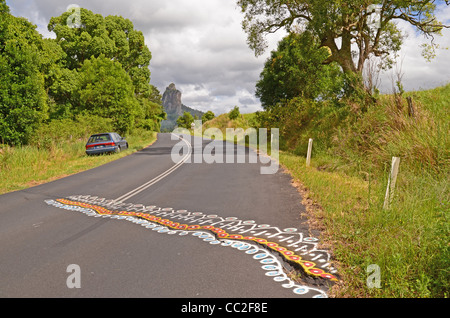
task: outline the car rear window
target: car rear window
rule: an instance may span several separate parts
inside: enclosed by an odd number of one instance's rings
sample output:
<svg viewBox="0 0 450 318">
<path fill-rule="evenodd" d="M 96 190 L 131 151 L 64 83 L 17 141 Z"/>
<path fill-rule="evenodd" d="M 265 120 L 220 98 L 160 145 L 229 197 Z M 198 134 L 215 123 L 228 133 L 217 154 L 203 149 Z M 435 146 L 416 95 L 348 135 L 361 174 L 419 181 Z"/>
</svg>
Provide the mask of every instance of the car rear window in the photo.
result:
<svg viewBox="0 0 450 318">
<path fill-rule="evenodd" d="M 95 135 L 90 137 L 88 141 L 88 143 L 92 143 L 103 142 L 111 141 L 110 135 L 108 134 L 103 134 L 99 135 Z"/>
</svg>

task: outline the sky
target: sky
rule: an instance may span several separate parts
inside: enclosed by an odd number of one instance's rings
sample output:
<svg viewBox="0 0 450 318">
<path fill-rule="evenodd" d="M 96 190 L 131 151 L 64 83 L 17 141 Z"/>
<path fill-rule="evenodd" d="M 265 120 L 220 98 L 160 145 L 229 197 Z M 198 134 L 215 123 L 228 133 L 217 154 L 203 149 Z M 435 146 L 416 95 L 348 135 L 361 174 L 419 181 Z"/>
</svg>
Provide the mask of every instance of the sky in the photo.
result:
<svg viewBox="0 0 450 318">
<path fill-rule="evenodd" d="M 105 16 L 110 15 L 118 15 L 131 20 L 135 28 L 143 32 L 147 45 L 152 53 L 152 59 L 150 63 L 151 83 L 159 89 L 162 94 L 171 82 L 182 92 L 182 101 L 185 105 L 205 112 L 211 109 L 216 115 L 230 111 L 235 105 L 240 108 L 241 113 L 249 113 L 262 109 L 259 101 L 255 96 L 255 87 L 270 51 L 276 49 L 278 41 L 282 39 L 284 33 L 277 33 L 269 37 L 269 48 L 263 56 L 256 57 L 246 42 L 247 37 L 241 26 L 243 15 L 234 0 L 68 0 L 6 0 L 13 16 L 21 16 L 26 18 L 37 26 L 37 30 L 45 37 L 56 37 L 46 29 L 51 17 L 61 15 L 72 3 Z M 445 29 L 442 37 L 437 37 L 436 42 L 449 50 L 438 50 L 436 58 L 428 63 L 421 55 L 420 44 L 426 42 L 425 38 L 418 36 L 413 28 L 405 23 L 398 24 L 408 36 L 399 55 L 397 71 L 393 70 L 380 76 L 380 88 L 383 93 L 392 93 L 392 75 L 401 72 L 404 87 L 406 91 L 432 88 L 450 83 L 450 29 Z M 439 20 L 450 24 L 450 6 L 444 6 L 436 13 Z"/>
</svg>

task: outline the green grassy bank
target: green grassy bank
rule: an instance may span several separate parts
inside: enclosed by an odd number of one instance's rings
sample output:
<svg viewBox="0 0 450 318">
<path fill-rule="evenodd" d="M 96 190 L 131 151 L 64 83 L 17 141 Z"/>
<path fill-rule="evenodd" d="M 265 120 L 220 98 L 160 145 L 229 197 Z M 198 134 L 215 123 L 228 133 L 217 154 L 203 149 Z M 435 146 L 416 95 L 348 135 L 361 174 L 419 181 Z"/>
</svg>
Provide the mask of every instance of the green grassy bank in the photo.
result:
<svg viewBox="0 0 450 318">
<path fill-rule="evenodd" d="M 135 130 L 125 136 L 129 144 L 129 149 L 111 155 L 89 156 L 85 155 L 85 144 L 91 133 L 111 131 L 110 121 L 105 119 L 93 120 L 88 124 L 81 117 L 78 121 L 66 120 L 59 120 L 41 128 L 36 134 L 29 145 L 13 147 L 5 145 L 0 145 L 0 194 L 23 189 L 57 179 L 99 166 L 130 154 L 152 144 L 156 139 L 156 132 L 141 130 Z"/>
<path fill-rule="evenodd" d="M 342 278 L 332 294 L 337 297 L 448 297 L 450 284 L 449 195 L 449 135 L 450 85 L 431 90 L 406 93 L 401 99 L 391 96 L 381 96 L 377 104 L 371 107 L 356 120 L 341 123 L 328 131 L 324 128 L 329 124 L 322 118 L 316 118 L 318 125 L 308 125 L 298 133 L 305 137 L 298 141 L 294 150 L 281 153 L 280 162 L 290 171 L 292 175 L 308 189 L 308 196 L 317 204 L 312 216 L 323 230 L 323 241 L 331 248 Z M 400 168 L 392 203 L 388 209 L 382 209 L 393 155 L 400 158 Z M 372 263 L 380 267 L 380 288 L 369 288 L 367 281 L 373 273 L 368 268 Z M 313 145 L 318 144 L 313 152 L 311 168 L 305 166 L 305 152 L 308 136 L 314 139 Z M 409 112 L 406 97 L 412 97 L 414 115 Z M 325 134 L 329 134 L 329 139 L 325 141 L 319 139 Z M 336 115 L 330 113 L 330 120 Z"/>
<path fill-rule="evenodd" d="M 450 273 L 449 170 L 450 166 L 449 145 L 450 84 L 436 89 L 406 93 L 402 96 L 383 95 L 379 97 L 376 103 L 363 111 L 357 111 L 362 105 L 350 104 L 337 106 L 300 101 L 291 104 L 277 114 L 280 126 L 280 163 L 293 177 L 305 199 L 311 223 L 322 230 L 322 244 L 329 248 L 339 271 L 340 281 L 332 290 L 332 297 L 449 297 Z M 225 114 L 205 124 L 206 128 L 215 127 L 220 129 L 258 127 L 256 114 L 246 114 L 231 122 Z M 400 157 L 400 168 L 392 203 L 388 209 L 382 209 L 393 156 Z M 313 138 L 312 162 L 310 167 L 306 167 L 306 154 L 309 138 Z M 375 282 L 371 265 L 378 265 L 380 288 L 368 285 L 368 281 Z M 409 112 L 407 96 L 412 98 L 414 113 Z"/>
</svg>

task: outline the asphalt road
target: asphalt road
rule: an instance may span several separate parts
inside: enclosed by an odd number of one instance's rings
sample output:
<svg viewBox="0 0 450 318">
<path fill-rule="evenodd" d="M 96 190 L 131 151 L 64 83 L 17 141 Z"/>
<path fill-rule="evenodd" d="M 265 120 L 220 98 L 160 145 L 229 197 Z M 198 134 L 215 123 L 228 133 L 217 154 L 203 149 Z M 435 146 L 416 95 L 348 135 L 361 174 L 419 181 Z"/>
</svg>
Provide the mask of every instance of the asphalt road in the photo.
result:
<svg viewBox="0 0 450 318">
<path fill-rule="evenodd" d="M 304 283 L 295 283 L 287 277 L 283 270 L 292 270 L 283 257 L 266 246 L 243 240 L 221 239 L 209 230 L 179 230 L 137 217 L 137 212 L 193 226 L 210 225 L 229 234 L 262 238 L 287 249 L 315 264 L 314 270 L 335 273 L 328 265 L 328 253 L 317 249 L 316 233 L 310 232 L 301 214 L 304 210 L 299 193 L 291 184 L 291 178 L 280 170 L 274 174 L 260 174 L 262 163 L 194 163 L 194 156 L 201 154 L 205 146 L 221 143 L 204 140 L 190 142 L 192 154 L 186 153 L 187 162 L 177 165 L 170 156 L 175 145 L 188 149 L 188 144 L 174 138 L 169 134 L 159 134 L 158 139 L 151 147 L 100 167 L 42 185 L 0 196 L 0 297 L 71 298 L 83 297 L 160 298 L 273 298 L 326 297 L 328 278 L 309 279 L 306 275 Z M 109 213 L 103 214 L 80 208 L 81 204 L 106 208 Z M 120 210 L 130 212 L 130 218 L 112 216 L 114 206 L 120 206 Z M 79 271 L 67 271 L 70 264 L 77 264 Z M 69 289 L 68 280 L 80 284 Z M 245 158 L 252 152 L 246 151 Z"/>
</svg>

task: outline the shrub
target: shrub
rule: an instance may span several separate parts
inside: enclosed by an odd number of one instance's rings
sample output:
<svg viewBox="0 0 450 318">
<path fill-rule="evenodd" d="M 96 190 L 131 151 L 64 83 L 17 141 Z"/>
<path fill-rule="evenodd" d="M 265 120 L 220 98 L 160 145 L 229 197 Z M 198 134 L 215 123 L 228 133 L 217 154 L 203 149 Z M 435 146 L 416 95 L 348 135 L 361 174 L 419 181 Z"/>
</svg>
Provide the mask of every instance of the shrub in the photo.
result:
<svg viewBox="0 0 450 318">
<path fill-rule="evenodd" d="M 100 116 L 85 114 L 80 114 L 74 119 L 56 119 L 40 126 L 31 139 L 31 144 L 41 149 L 46 149 L 50 150 L 63 143 L 80 141 L 81 140 L 86 140 L 91 135 L 96 133 L 109 132 L 114 131 L 112 119 L 100 117 Z"/>
<path fill-rule="evenodd" d="M 239 107 L 237 106 L 236 105 L 233 109 L 233 110 L 230 111 L 228 115 L 230 120 L 232 120 L 237 119 L 240 115 Z"/>
<path fill-rule="evenodd" d="M 211 120 L 215 118 L 215 114 L 211 111 L 207 111 L 205 114 L 203 114 L 202 118 L 202 122 L 205 122 Z"/>
</svg>

